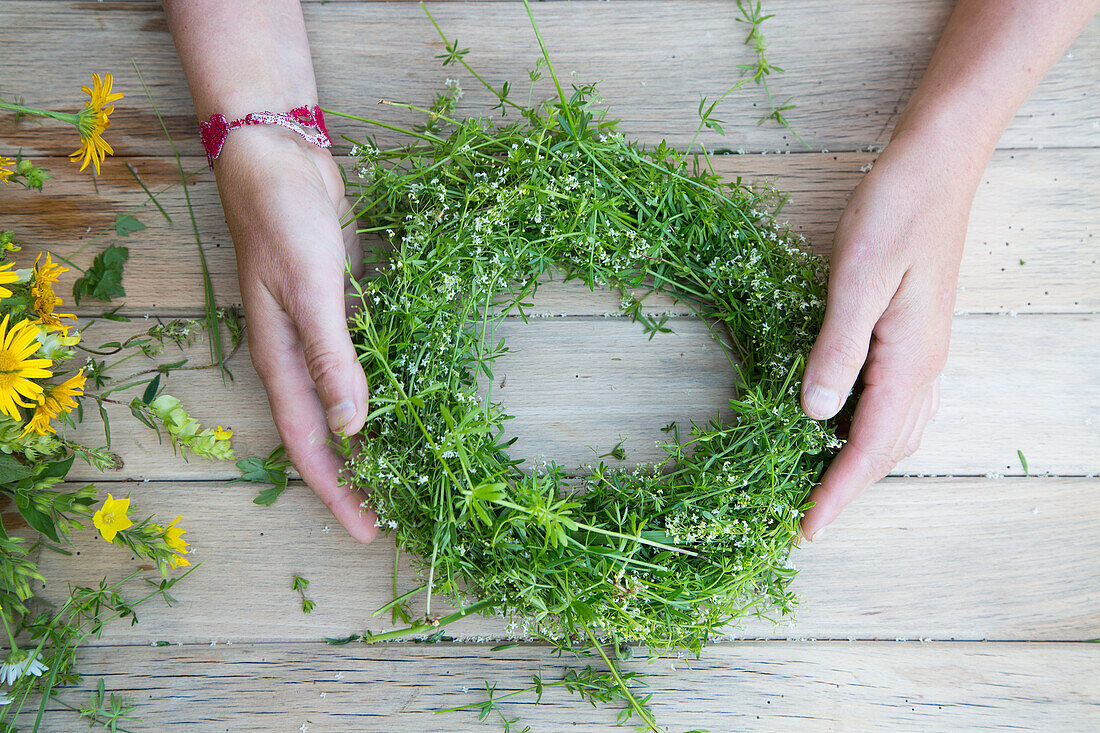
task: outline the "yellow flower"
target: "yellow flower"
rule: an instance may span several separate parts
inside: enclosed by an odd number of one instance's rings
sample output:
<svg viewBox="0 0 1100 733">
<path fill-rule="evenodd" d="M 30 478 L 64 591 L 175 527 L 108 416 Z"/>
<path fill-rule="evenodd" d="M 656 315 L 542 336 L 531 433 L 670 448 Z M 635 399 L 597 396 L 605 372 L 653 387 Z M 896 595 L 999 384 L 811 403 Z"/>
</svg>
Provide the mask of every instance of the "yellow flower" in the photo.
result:
<svg viewBox="0 0 1100 733">
<path fill-rule="evenodd" d="M 134 525 L 127 515 L 130 498 L 116 499 L 109 493 L 103 505 L 93 516 L 93 523 L 103 538 L 109 542 L 113 542 L 118 532 Z"/>
<path fill-rule="evenodd" d="M 0 155 L 0 182 L 7 184 L 10 177 L 15 171 L 15 161 Z"/>
<path fill-rule="evenodd" d="M 84 171 L 89 162 L 93 163 L 97 176 L 100 171 L 100 165 L 108 153 L 113 155 L 113 148 L 103 139 L 102 134 L 110 125 L 109 115 L 114 111 L 113 103 L 123 97 L 122 93 L 112 93 L 113 79 L 112 74 L 106 74 L 102 80 L 99 74 L 93 74 L 93 89 L 85 86 L 81 89 L 91 97 L 85 103 L 85 107 L 79 114 L 78 130 L 82 140 L 81 148 L 69 155 L 73 162 L 83 159 L 79 170 Z"/>
<path fill-rule="evenodd" d="M 13 291 L 2 286 L 13 283 L 18 281 L 19 277 L 17 273 L 11 269 L 15 263 L 4 263 L 0 265 L 0 298 L 7 298 L 12 296 Z"/>
<path fill-rule="evenodd" d="M 185 529 L 175 526 L 182 518 L 182 516 L 178 516 L 164 529 L 164 538 L 167 545 L 176 552 L 183 554 L 188 551 L 188 541 L 182 540 L 181 535 L 185 533 Z"/>
<path fill-rule="evenodd" d="M 22 435 L 34 432 L 40 435 L 47 435 L 56 432 L 50 421 L 56 415 L 51 412 L 47 404 L 47 400 L 44 395 L 40 395 L 36 406 L 32 416 L 24 428 Z"/>
<path fill-rule="evenodd" d="M 16 420 L 22 420 L 17 407 L 30 407 L 34 402 L 28 403 L 23 400 L 37 401 L 43 391 L 42 385 L 30 380 L 37 378 L 49 378 L 53 374 L 48 368 L 52 366 L 51 360 L 42 358 L 31 358 L 40 346 L 36 338 L 40 330 L 26 319 L 8 328 L 9 315 L 5 315 L 0 324 L 0 411 Z"/>
<path fill-rule="evenodd" d="M 68 272 L 68 268 L 52 261 L 49 252 L 40 254 L 36 257 L 34 271 L 34 282 L 31 289 L 31 294 L 34 299 L 34 309 L 39 317 L 36 323 L 44 327 L 48 331 L 61 331 L 67 333 L 72 324 L 63 323 L 61 319 L 70 319 L 75 321 L 75 316 L 71 314 L 55 314 L 53 309 L 62 304 L 62 299 L 53 292 L 52 284 L 58 281 L 60 274 Z M 42 255 L 45 255 L 45 263 L 41 264 Z"/>
<path fill-rule="evenodd" d="M 33 431 L 40 435 L 45 435 L 56 432 L 49 422 L 63 414 L 71 412 L 77 405 L 76 397 L 83 395 L 86 378 L 82 370 L 75 375 L 59 385 L 55 385 L 38 397 L 36 408 L 32 417 L 24 429 L 23 435 Z"/>
<path fill-rule="evenodd" d="M 187 531 L 175 526 L 183 517 L 178 515 L 166 528 L 156 524 L 151 525 L 154 531 L 161 534 L 165 542 L 173 552 L 178 554 L 173 555 L 169 562 L 170 567 L 175 568 L 186 567 L 192 565 L 184 555 L 188 552 L 189 544 L 180 537 Z"/>
<path fill-rule="evenodd" d="M 227 428 L 223 429 L 219 424 L 214 431 L 214 436 L 216 440 L 227 440 L 231 439 L 232 435 L 232 430 Z"/>
<path fill-rule="evenodd" d="M 35 260 L 34 273 L 36 284 L 44 284 L 51 285 L 59 281 L 61 273 L 62 274 L 70 270 L 59 263 L 53 262 L 50 252 L 43 252 L 38 255 Z M 45 264 L 41 263 L 43 255 L 45 258 Z"/>
</svg>

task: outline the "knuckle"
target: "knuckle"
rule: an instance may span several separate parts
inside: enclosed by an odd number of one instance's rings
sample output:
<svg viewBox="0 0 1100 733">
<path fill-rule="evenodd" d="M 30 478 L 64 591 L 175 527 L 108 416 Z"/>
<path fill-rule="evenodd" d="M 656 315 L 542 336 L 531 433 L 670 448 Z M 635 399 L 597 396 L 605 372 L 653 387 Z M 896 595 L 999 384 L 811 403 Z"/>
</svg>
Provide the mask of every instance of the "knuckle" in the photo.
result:
<svg viewBox="0 0 1100 733">
<path fill-rule="evenodd" d="M 867 348 L 867 344 L 862 342 L 848 333 L 838 332 L 821 344 L 823 350 L 822 354 L 826 360 L 852 370 L 858 370 L 864 363 Z"/>
<path fill-rule="evenodd" d="M 342 369 L 342 362 L 339 355 L 335 350 L 323 345 L 314 345 L 306 350 L 305 357 L 307 369 L 313 381 L 317 384 L 338 384 L 339 373 Z"/>
<path fill-rule="evenodd" d="M 947 355 L 945 350 L 935 348 L 925 350 L 913 360 L 913 366 L 916 373 L 924 381 L 930 381 L 936 376 L 941 373 L 943 368 L 946 363 Z"/>
<path fill-rule="evenodd" d="M 867 472 L 874 480 L 886 474 L 898 461 L 895 450 L 889 447 L 881 446 L 875 446 L 858 450 L 858 457 Z"/>
<path fill-rule="evenodd" d="M 905 457 L 908 457 L 914 454 L 919 450 L 922 440 L 922 436 L 916 433 L 907 440 L 905 448 Z"/>
</svg>

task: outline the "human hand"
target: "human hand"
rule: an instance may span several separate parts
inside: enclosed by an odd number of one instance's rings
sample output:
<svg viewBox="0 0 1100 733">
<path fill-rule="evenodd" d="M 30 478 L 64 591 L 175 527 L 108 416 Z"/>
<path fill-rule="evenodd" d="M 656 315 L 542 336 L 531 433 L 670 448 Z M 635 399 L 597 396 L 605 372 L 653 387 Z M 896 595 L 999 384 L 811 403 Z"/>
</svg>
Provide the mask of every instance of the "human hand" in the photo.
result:
<svg viewBox="0 0 1100 733">
<path fill-rule="evenodd" d="M 812 540 L 855 498 L 918 448 L 925 427 L 939 405 L 939 374 L 946 360 L 959 268 L 970 208 L 982 165 L 941 140 L 904 133 L 894 139 L 856 189 L 837 226 L 831 260 L 828 300 L 823 326 L 807 361 L 802 392 L 802 405 L 809 416 L 821 420 L 838 414 L 862 370 L 862 387 L 846 443 L 809 496 L 814 505 L 802 519 L 802 534 Z"/>
<path fill-rule="evenodd" d="M 244 127 L 232 133 L 216 164 L 219 191 L 235 247 L 252 361 L 267 391 L 271 411 L 289 458 L 306 482 L 356 540 L 369 543 L 377 533 L 375 512 L 361 508 L 365 496 L 338 484 L 342 463 L 329 444 L 331 431 L 353 436 L 362 428 L 367 414 L 368 386 L 347 331 L 345 301 L 345 266 L 350 261 L 353 278 L 363 273 L 360 246 L 354 226 L 341 229 L 340 220 L 350 212 L 340 171 L 328 151 L 312 146 L 285 129 L 271 126 Z"/>
</svg>

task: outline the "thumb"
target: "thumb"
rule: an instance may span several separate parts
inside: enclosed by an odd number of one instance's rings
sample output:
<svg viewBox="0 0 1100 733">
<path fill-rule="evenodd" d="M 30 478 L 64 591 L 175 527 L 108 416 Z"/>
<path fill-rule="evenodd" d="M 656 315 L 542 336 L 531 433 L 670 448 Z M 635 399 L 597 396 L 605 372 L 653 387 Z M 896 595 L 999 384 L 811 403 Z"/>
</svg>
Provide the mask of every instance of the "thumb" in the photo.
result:
<svg viewBox="0 0 1100 733">
<path fill-rule="evenodd" d="M 869 282 L 870 278 L 848 270 L 842 263 L 831 273 L 825 317 L 817 339 L 807 359 L 802 388 L 802 405 L 806 414 L 815 419 L 833 418 L 846 401 L 867 358 L 871 338 L 876 325 L 888 305 L 893 294 L 882 284 Z"/>
<path fill-rule="evenodd" d="M 302 298 L 288 308 L 289 314 L 296 324 L 307 368 L 325 412 L 326 421 L 331 432 L 352 435 L 362 428 L 368 413 L 368 384 L 348 333 L 342 276 L 313 288 L 306 288 Z"/>
</svg>

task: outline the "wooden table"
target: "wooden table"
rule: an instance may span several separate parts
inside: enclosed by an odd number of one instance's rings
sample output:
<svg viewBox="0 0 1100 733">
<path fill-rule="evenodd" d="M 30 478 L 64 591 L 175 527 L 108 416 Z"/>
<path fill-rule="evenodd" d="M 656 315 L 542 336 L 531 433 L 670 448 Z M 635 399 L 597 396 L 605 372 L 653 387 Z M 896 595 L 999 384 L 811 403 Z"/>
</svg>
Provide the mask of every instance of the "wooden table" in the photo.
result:
<svg viewBox="0 0 1100 733">
<path fill-rule="evenodd" d="M 1081 643 L 1100 636 L 1100 244 L 1096 237 L 1100 199 L 1100 25 L 1091 25 L 1016 116 L 983 178 L 971 221 L 940 413 L 930 425 L 922 450 L 845 512 L 824 540 L 794 554 L 803 601 L 792 626 L 752 621 L 698 660 L 630 661 L 652 675 L 653 708 L 672 731 L 704 726 L 713 731 L 1019 728 L 1063 731 L 1100 729 L 1100 646 Z M 535 644 L 490 651 L 506 630 L 502 620 L 471 619 L 453 626 L 450 643 L 326 646 L 320 639 L 387 627 L 370 612 L 392 597 L 393 544 L 385 537 L 364 548 L 349 539 L 300 483 L 269 509 L 250 503 L 256 487 L 232 482 L 234 465 L 180 460 L 122 411 L 114 419 L 115 446 L 128 461 L 123 471 L 103 477 L 77 465 L 72 480 L 95 480 L 116 494 L 131 492 L 137 513 L 181 514 L 202 567 L 177 588 L 175 608 L 147 607 L 136 626 L 113 625 L 81 655 L 84 674 L 134 698 L 143 731 L 459 731 L 484 729 L 471 712 L 434 715 L 433 711 L 482 699 L 486 680 L 502 691 L 522 688 L 537 669 L 554 678 L 566 665 Z M 170 149 L 137 82 L 130 58 L 138 62 L 192 176 L 190 193 L 220 304 L 239 302 L 232 248 L 198 141 L 196 121 L 162 13 L 156 3 L 0 0 L 0 95 L 73 110 L 92 71 L 113 72 L 123 99 L 107 137 L 116 149 L 95 186 L 64 157 L 74 146 L 71 130 L 0 119 L 0 154 L 22 149 L 55 173 L 44 193 L 3 190 L 0 220 L 25 242 L 24 261 L 46 246 L 83 265 L 114 236 L 89 239 L 146 198 L 125 162 L 154 190 L 177 180 Z M 772 88 L 798 105 L 789 118 L 813 149 L 808 153 L 777 125 L 756 123 L 764 99 L 750 88 L 722 106 L 728 137 L 704 136 L 706 146 L 749 152 L 718 159 L 724 172 L 776 183 L 792 195 L 786 214 L 822 253 L 848 194 L 880 148 L 923 70 L 951 5 L 939 0 L 771 1 L 767 32 L 772 60 L 787 69 Z M 508 383 L 499 393 L 518 415 L 519 449 L 573 466 L 628 436 L 629 462 L 647 459 L 657 428 L 672 419 L 706 418 L 726 395 L 715 349 L 691 318 L 673 318 L 674 333 L 649 342 L 633 323 L 602 317 L 618 305 L 611 296 L 552 286 L 537 305 L 551 317 L 507 326 L 516 354 L 500 368 Z M 686 144 L 695 129 L 698 97 L 721 93 L 749 57 L 731 1 L 542 2 L 535 9 L 559 70 L 595 80 L 632 137 Z M 334 109 L 375 112 L 379 96 L 422 103 L 457 71 L 437 66 L 441 43 L 415 3 L 304 2 L 323 102 Z M 147 205 L 136 214 L 149 228 L 130 239 L 124 312 L 133 317 L 196 317 L 202 312 L 201 270 L 178 185 L 160 196 L 173 222 Z M 515 2 L 433 3 L 432 12 L 490 80 L 524 82 L 538 50 Z M 227 387 L 212 373 L 172 376 L 167 385 L 203 422 L 232 424 L 240 454 L 263 455 L 277 440 L 259 382 L 242 352 Z M 86 533 L 78 537 L 79 558 L 41 557 L 52 593 L 133 567 L 129 555 Z M 552 693 L 536 708 L 529 697 L 507 708 L 540 731 L 611 729 L 615 713 Z M 307 577 L 318 608 L 306 617 L 288 586 L 294 572 Z M 464 77 L 464 113 L 484 112 L 489 98 Z M 53 710 L 47 719 L 51 732 L 87 729 L 73 715 Z M 99 337 L 132 333 L 141 322 L 102 328 Z M 363 129 L 333 121 L 336 132 L 358 135 Z M 79 704 L 87 692 L 73 689 L 62 698 Z M 409 572 L 400 573 L 398 588 L 414 588 Z M 94 443 L 99 427 L 91 423 L 81 433 Z M 1027 456 L 1031 475 L 1025 477 L 1016 450 Z"/>
</svg>

